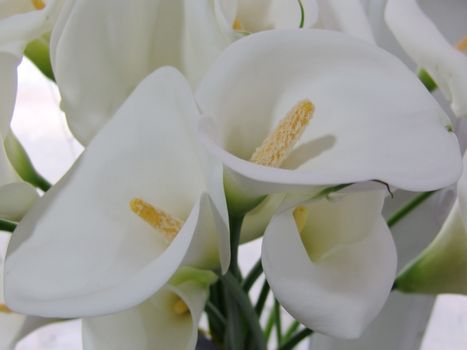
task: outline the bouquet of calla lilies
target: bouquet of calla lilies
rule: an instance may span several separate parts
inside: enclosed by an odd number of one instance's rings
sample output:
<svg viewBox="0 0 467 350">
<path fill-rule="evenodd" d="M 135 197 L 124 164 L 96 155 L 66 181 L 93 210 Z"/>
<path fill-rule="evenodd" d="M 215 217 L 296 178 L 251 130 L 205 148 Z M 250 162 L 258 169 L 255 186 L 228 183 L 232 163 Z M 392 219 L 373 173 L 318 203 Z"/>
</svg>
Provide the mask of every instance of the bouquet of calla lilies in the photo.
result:
<svg viewBox="0 0 467 350">
<path fill-rule="evenodd" d="M 358 339 L 382 309 L 391 291 L 428 294 L 451 293 L 467 294 L 467 184 L 457 126 L 467 114 L 467 41 L 449 42 L 414 0 L 389 0 L 380 8 L 384 24 L 418 68 L 410 68 L 381 45 L 361 0 L 1 0 L 0 9 L 0 229 L 10 236 L 0 275 L 0 350 L 14 349 L 18 341 L 42 325 L 81 318 L 83 349 L 188 350 L 295 349 L 313 333 L 341 339 Z M 20 141 L 10 128 L 17 89 L 17 66 L 25 55 L 59 88 L 62 109 L 72 134 L 86 149 L 59 182 L 51 184 L 36 171 Z M 402 220 L 410 220 L 412 212 L 428 198 L 457 183 L 457 198 L 438 235 L 427 248 L 414 254 L 412 262 L 399 270 L 391 227 Z M 260 239 L 259 260 L 250 271 L 242 267 L 238 253 L 240 244 Z M 416 192 L 387 221 L 382 213 L 384 204 L 406 191 Z M 439 88 L 449 105 L 441 106 L 431 93 Z M 402 233 L 422 236 L 423 232 Z"/>
</svg>

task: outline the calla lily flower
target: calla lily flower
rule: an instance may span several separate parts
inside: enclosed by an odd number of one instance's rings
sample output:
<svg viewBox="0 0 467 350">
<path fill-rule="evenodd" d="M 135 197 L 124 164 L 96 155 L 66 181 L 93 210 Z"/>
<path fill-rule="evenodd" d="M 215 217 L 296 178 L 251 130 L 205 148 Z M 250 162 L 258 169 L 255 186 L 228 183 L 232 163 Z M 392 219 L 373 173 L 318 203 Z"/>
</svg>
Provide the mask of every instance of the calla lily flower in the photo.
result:
<svg viewBox="0 0 467 350">
<path fill-rule="evenodd" d="M 198 326 L 208 295 L 209 284 L 215 281 L 215 273 L 204 271 L 197 271 L 196 274 L 207 274 L 201 281 L 196 276 L 189 278 L 180 278 L 176 275 L 171 281 L 154 295 L 140 305 L 125 311 L 111 315 L 92 318 L 86 318 L 82 320 L 83 334 L 83 349 L 88 350 L 116 349 L 155 350 L 175 349 L 186 350 L 193 350 L 196 346 L 198 335 Z"/>
<path fill-rule="evenodd" d="M 0 85 L 0 218 L 18 221 L 38 197 L 34 187 L 22 182 L 10 163 L 5 150 L 4 142 L 10 130 L 10 123 L 15 103 L 17 87 L 17 67 L 23 56 L 23 50 L 28 42 L 51 30 L 61 7 L 61 0 L 5 0 L 0 5 L 0 74 L 1 78 Z"/>
<path fill-rule="evenodd" d="M 424 68 L 436 82 L 447 99 L 451 101 L 451 107 L 456 116 L 467 116 L 467 101 L 465 97 L 467 93 L 467 56 L 458 49 L 467 49 L 467 41 L 466 37 L 457 49 L 449 43 L 431 20 L 424 13 L 418 5 L 416 0 L 388 0 L 385 11 L 385 19 L 388 26 L 405 51 L 419 66 Z"/>
<path fill-rule="evenodd" d="M 3 275 L 2 271 L 3 265 L 4 251 L 2 251 L 0 258 L 0 350 L 14 350 L 17 342 L 36 329 L 53 321 L 52 320 L 43 318 L 18 314 L 13 312 L 4 304 L 3 291 Z"/>
<path fill-rule="evenodd" d="M 13 168 L 10 163 L 5 150 L 3 142 L 1 142 L 0 145 L 0 219 L 5 219 L 15 221 L 19 221 L 39 197 L 35 189 L 30 185 L 22 181 Z"/>
<path fill-rule="evenodd" d="M 24 48 L 28 42 L 38 37 L 51 30 L 61 8 L 61 0 L 4 0 L 0 5 L 0 75 L 2 78 L 0 86 L 0 129 L 3 138 L 7 134 L 14 106 L 17 86 L 17 66 L 20 62 L 22 58 Z"/>
<path fill-rule="evenodd" d="M 272 219 L 265 232 L 262 247 L 262 264 L 267 279 L 275 296 L 284 308 L 296 319 L 308 327 L 318 332 L 341 338 L 357 338 L 372 319 L 379 313 L 391 289 L 395 276 L 397 261 L 395 246 L 390 232 L 381 214 L 384 198 L 383 191 L 342 194 L 331 200 L 325 198 L 315 201 L 311 201 L 277 215 Z"/>
<path fill-rule="evenodd" d="M 461 174 L 461 159 L 456 136 L 445 127 L 451 125 L 444 112 L 414 75 L 396 58 L 375 46 L 336 32 L 316 30 L 291 30 L 287 31 L 267 31 L 250 35 L 229 46 L 214 64 L 197 89 L 196 98 L 204 117 L 200 122 L 201 137 L 206 147 L 222 161 L 227 169 L 226 188 L 232 207 L 249 209 L 258 203 L 258 197 L 269 193 L 304 191 L 310 192 L 318 187 L 374 180 L 378 180 L 399 188 L 417 191 L 431 190 L 454 183 Z"/>
<path fill-rule="evenodd" d="M 230 251 L 227 224 L 227 213 L 222 184 L 222 166 L 199 153 L 194 135 L 192 123 L 198 112 L 188 83 L 176 70 L 166 67 L 155 72 L 142 81 L 115 115 L 90 144 L 68 173 L 38 201 L 19 224 L 9 245 L 5 268 L 5 297 L 9 306 L 16 311 L 40 316 L 67 317 L 95 316 L 128 309 L 149 298 L 165 285 L 179 267 L 188 266 L 205 269 L 228 269 Z"/>
<path fill-rule="evenodd" d="M 51 55 L 52 65 L 62 98 L 62 107 L 67 116 L 68 124 L 72 132 L 81 143 L 87 144 L 97 132 L 112 116 L 122 103 L 143 78 L 157 68 L 167 65 L 173 66 L 182 72 L 193 85 L 199 80 L 212 62 L 232 40 L 222 32 L 215 14 L 214 0 L 193 1 L 189 0 L 176 1 L 170 0 L 141 0 L 137 1 L 107 0 L 96 2 L 92 0 L 76 1 L 63 15 L 52 35 L 51 44 Z"/>
<path fill-rule="evenodd" d="M 227 32 L 245 34 L 274 29 L 321 28 L 341 31 L 359 37 L 370 42 L 374 42 L 374 40 L 366 14 L 359 0 L 298 0 L 294 1 L 286 0 L 219 0 L 218 5 L 218 13 L 223 22 Z"/>
<path fill-rule="evenodd" d="M 450 293 L 463 294 L 467 294 L 467 181 L 467 172 L 464 172 L 457 186 L 458 197 L 449 215 L 437 236 L 424 251 L 403 269 L 396 281 L 396 288 L 404 292 L 432 294 Z M 464 169 L 467 165 L 467 156 L 464 154 Z"/>
</svg>

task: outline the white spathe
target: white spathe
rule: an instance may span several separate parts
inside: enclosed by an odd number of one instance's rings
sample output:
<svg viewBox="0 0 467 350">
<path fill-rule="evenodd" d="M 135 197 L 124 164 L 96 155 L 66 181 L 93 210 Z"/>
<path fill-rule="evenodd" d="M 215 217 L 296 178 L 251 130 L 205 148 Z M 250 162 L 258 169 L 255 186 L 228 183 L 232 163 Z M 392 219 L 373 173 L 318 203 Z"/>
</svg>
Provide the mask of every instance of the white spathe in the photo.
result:
<svg viewBox="0 0 467 350">
<path fill-rule="evenodd" d="M 38 197 L 36 190 L 30 185 L 24 182 L 22 182 L 11 165 L 6 154 L 3 142 L 0 142 L 0 218 L 16 221 L 19 221 L 29 209 Z"/>
<path fill-rule="evenodd" d="M 225 31 L 231 35 L 237 33 L 236 37 L 250 33 L 274 29 L 322 28 L 340 31 L 361 38 L 370 42 L 374 42 L 373 34 L 363 7 L 359 0 L 252 0 L 221 0 L 217 2 L 216 12 L 224 25 Z"/>
<path fill-rule="evenodd" d="M 21 60 L 23 55 L 23 50 L 28 42 L 52 30 L 53 25 L 59 13 L 62 4 L 62 0 L 44 0 L 44 8 L 39 10 L 34 7 L 32 1 L 28 0 L 3 0 L 0 4 L 0 75 L 2 78 L 0 84 L 0 128 L 1 136 L 5 137 L 9 129 L 10 121 L 12 116 L 16 96 L 17 84 L 17 67 Z"/>
<path fill-rule="evenodd" d="M 52 35 L 51 44 L 51 60 L 62 98 L 62 108 L 66 114 L 69 127 L 81 143 L 87 144 L 98 131 L 112 116 L 126 98 L 143 78 L 159 67 L 167 65 L 173 66 L 182 72 L 193 85 L 199 80 L 212 62 L 232 40 L 221 31 L 215 14 L 214 5 L 215 0 L 138 0 L 129 2 L 121 0 L 104 0 L 97 2 L 90 0 L 77 1 L 65 11 Z"/>
<path fill-rule="evenodd" d="M 285 31 L 267 31 L 250 35 L 229 46 L 214 64 L 197 89 L 196 98 L 204 117 L 200 122 L 202 140 L 208 149 L 223 161 L 231 176 L 233 186 L 253 196 L 277 192 L 311 191 L 312 187 L 372 180 L 380 180 L 399 188 L 420 191 L 436 189 L 454 183 L 461 174 L 462 163 L 456 136 L 445 128 L 451 124 L 444 112 L 415 76 L 396 58 L 375 46 L 336 32 L 317 30 L 289 30 Z M 248 161 L 254 151 L 294 105 L 304 99 L 309 99 L 315 106 L 314 115 L 294 149 L 280 168 L 265 167 Z"/>
<path fill-rule="evenodd" d="M 302 19 L 300 3 L 298 0 L 293 1 L 287 0 L 219 0 L 217 3 L 218 14 L 225 23 L 225 27 L 229 30 L 249 33 L 273 29 L 288 29 L 299 28 Z M 300 0 L 304 10 L 303 23 L 303 28 L 308 28 L 315 24 L 318 17 L 318 8 L 316 0 Z"/>
<path fill-rule="evenodd" d="M 405 267 L 396 280 L 396 288 L 404 292 L 432 294 L 450 293 L 467 295 L 467 197 L 467 173 L 465 170 L 458 183 L 457 190 L 458 196 L 446 220 L 434 240 L 414 259 Z M 464 153 L 464 170 L 467 165 L 467 155 Z"/>
<path fill-rule="evenodd" d="M 21 181 L 11 165 L 5 152 L 3 141 L 10 129 L 10 123 L 14 110 L 17 88 L 17 67 L 23 56 L 23 50 L 28 42 L 51 30 L 61 7 L 61 0 L 54 0 L 44 1 L 44 9 L 36 10 L 31 0 L 3 0 L 0 4 L 0 125 L 0 218 L 18 221 L 23 216 L 37 198 L 37 193 L 33 187 Z"/>
<path fill-rule="evenodd" d="M 388 0 L 385 9 L 385 19 L 388 26 L 406 53 L 421 67 L 427 70 L 447 99 L 451 101 L 451 107 L 456 116 L 467 116 L 467 76 L 467 56 L 455 48 L 453 44 L 448 42 L 432 21 L 421 9 L 415 0 Z M 445 7 L 441 6 L 439 11 L 445 11 Z M 467 2 L 464 10 L 467 14 Z"/>
<path fill-rule="evenodd" d="M 9 247 L 5 270 L 6 299 L 10 307 L 21 312 L 43 316 L 71 317 L 100 315 L 130 308 L 148 298 L 164 285 L 178 268 L 184 265 L 212 269 L 228 267 L 230 251 L 227 224 L 227 213 L 222 184 L 222 165 L 215 162 L 204 162 L 204 154 L 198 149 L 191 125 L 198 112 L 187 81 L 173 68 L 165 67 L 148 76 L 135 90 L 107 125 L 100 132 L 72 168 L 28 213 L 18 226 Z M 154 228 L 130 210 L 129 202 L 134 198 L 139 198 L 186 222 L 169 245 Z M 209 184 L 204 173 L 210 173 Z"/>
<path fill-rule="evenodd" d="M 325 198 L 304 204 L 310 213 L 303 230 L 299 232 L 291 210 L 279 214 L 273 218 L 265 232 L 262 249 L 262 263 L 266 277 L 276 298 L 291 315 L 307 327 L 318 332 L 341 338 L 357 338 L 382 308 L 388 296 L 395 277 L 397 257 L 391 234 L 381 214 L 385 194 L 379 191 L 346 194 L 331 201 Z"/>
<path fill-rule="evenodd" d="M 14 350 L 17 342 L 36 329 L 53 321 L 53 320 L 30 316 L 23 315 L 11 312 L 12 313 L 0 312 L 0 350 Z M 4 304 L 3 291 L 3 262 L 6 249 L 4 249 L 9 238 L 6 234 L 0 233 L 0 304 Z"/>
<path fill-rule="evenodd" d="M 84 350 L 118 349 L 149 350 L 164 350 L 168 349 L 187 350 L 195 349 L 198 336 L 198 324 L 204 309 L 205 303 L 208 297 L 208 286 L 194 279 L 184 279 L 175 283 L 171 282 L 141 304 L 128 310 L 115 314 L 93 318 L 86 318 L 82 320 L 83 344 Z M 180 301 L 186 305 L 187 311 L 180 313 L 175 312 L 174 307 Z"/>
</svg>

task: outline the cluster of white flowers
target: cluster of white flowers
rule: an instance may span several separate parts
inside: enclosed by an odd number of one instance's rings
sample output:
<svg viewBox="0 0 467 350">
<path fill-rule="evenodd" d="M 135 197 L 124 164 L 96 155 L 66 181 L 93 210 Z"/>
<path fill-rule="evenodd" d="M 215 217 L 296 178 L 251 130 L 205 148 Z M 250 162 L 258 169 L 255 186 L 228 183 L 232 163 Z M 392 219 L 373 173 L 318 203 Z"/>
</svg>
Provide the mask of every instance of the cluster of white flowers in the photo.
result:
<svg viewBox="0 0 467 350">
<path fill-rule="evenodd" d="M 236 245 L 262 236 L 262 269 L 275 298 L 296 320 L 314 331 L 341 338 L 357 338 L 383 307 L 396 279 L 397 254 L 388 226 L 381 213 L 386 196 L 395 190 L 432 191 L 454 184 L 462 174 L 461 152 L 449 118 L 414 73 L 398 59 L 377 46 L 360 0 L 134 0 L 1 0 L 0 5 L 0 223 L 14 227 L 4 266 L 4 304 L 0 304 L 0 349 L 8 349 L 32 329 L 58 318 L 82 318 L 84 349 L 196 349 L 199 322 L 214 284 L 238 282 Z M 64 177 L 40 196 L 19 169 L 25 156 L 9 127 L 15 103 L 16 68 L 28 43 L 40 39 L 49 47 L 51 68 L 62 98 L 61 105 L 72 132 L 86 150 Z M 467 56 L 450 46 L 413 1 L 388 0 L 385 19 L 404 49 L 428 72 L 448 98 L 457 116 L 467 115 Z M 406 291 L 467 293 L 467 278 L 458 275 L 467 271 L 467 234 L 461 221 L 467 221 L 467 178 L 459 182 L 459 201 L 437 240 L 397 279 L 396 286 Z"/>
</svg>

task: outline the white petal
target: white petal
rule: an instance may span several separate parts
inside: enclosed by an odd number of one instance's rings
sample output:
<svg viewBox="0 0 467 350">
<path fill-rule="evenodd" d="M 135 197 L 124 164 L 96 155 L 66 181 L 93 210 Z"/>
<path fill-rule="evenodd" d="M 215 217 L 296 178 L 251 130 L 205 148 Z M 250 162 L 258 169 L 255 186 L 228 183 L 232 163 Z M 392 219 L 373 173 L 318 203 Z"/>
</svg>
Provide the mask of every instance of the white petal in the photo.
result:
<svg viewBox="0 0 467 350">
<path fill-rule="evenodd" d="M 0 141 L 5 137 L 9 129 L 11 118 L 12 117 L 15 103 L 17 87 L 17 75 L 16 70 L 21 58 L 9 53 L 0 52 L 0 74 L 1 78 L 0 89 Z M 3 140 L 1 145 L 3 149 Z M 0 167 L 0 171 L 2 171 L 1 166 Z"/>
<path fill-rule="evenodd" d="M 83 334 L 83 349 L 88 350 L 114 349 L 155 350 L 164 350 L 168 349 L 187 350 L 195 349 L 198 333 L 198 323 L 204 308 L 208 293 L 206 288 L 191 280 L 175 286 L 169 284 L 143 303 L 131 309 L 112 315 L 95 318 L 86 318 L 82 320 Z M 178 315 L 173 310 L 174 305 L 180 298 L 190 309 L 186 314 Z"/>
<path fill-rule="evenodd" d="M 17 342 L 36 329 L 53 321 L 49 319 L 22 315 L 15 313 L 4 313 L 0 312 L 0 350 L 14 350 L 16 342 Z M 1 248 L 0 257 L 0 304 L 4 304 L 3 291 L 3 262 L 4 254 L 3 243 L 7 241 L 5 236 L 0 235 L 0 250 Z"/>
<path fill-rule="evenodd" d="M 319 4 L 320 14 L 320 22 L 325 29 L 331 29 L 341 31 L 360 38 L 374 44 L 375 41 L 368 18 L 364 10 L 360 0 L 317 0 Z"/>
<path fill-rule="evenodd" d="M 327 220 L 322 227 L 312 226 L 314 230 L 319 230 L 323 236 L 315 238 L 317 243 L 326 235 L 331 234 L 335 237 L 343 237 L 347 234 L 354 238 L 363 238 L 347 245 L 345 239 L 331 251 L 316 261 L 311 260 L 297 229 L 291 211 L 280 214 L 273 219 L 267 229 L 263 240 L 262 261 L 266 277 L 276 298 L 293 317 L 315 331 L 342 338 L 357 338 L 368 324 L 380 311 L 391 289 L 396 269 L 396 252 L 391 235 L 382 217 L 373 217 L 365 215 L 362 207 L 352 221 L 345 219 L 346 213 L 336 210 L 336 217 L 332 216 L 332 203 L 328 208 Z M 369 201 L 366 209 L 372 210 L 373 201 Z M 316 219 L 310 217 L 308 225 Z"/>
<path fill-rule="evenodd" d="M 33 205 L 39 197 L 34 187 L 26 183 L 20 182 L 12 183 L 0 187 L 0 218 L 16 221 L 19 221 Z"/>
<path fill-rule="evenodd" d="M 463 162 L 464 170 L 457 184 L 457 194 L 459 202 L 459 208 L 462 219 L 464 223 L 464 226 L 467 227 L 467 152 L 465 152 L 463 158 Z"/>
<path fill-rule="evenodd" d="M 273 216 L 274 215 L 287 194 L 281 193 L 277 194 L 271 195 L 266 198 L 258 205 L 246 214 L 242 223 L 240 235 L 240 242 L 243 243 L 251 241 L 263 235 L 265 230 Z"/>
<path fill-rule="evenodd" d="M 438 234 L 428 247 L 424 249 L 422 253 L 406 266 L 397 278 L 396 285 L 397 289 L 406 292 L 433 294 L 448 293 L 467 294 L 467 257 L 465 252 L 467 251 L 467 231 L 464 226 L 466 218 L 461 216 L 458 202 L 456 202 L 443 226 Z"/>
<path fill-rule="evenodd" d="M 467 57 L 447 41 L 435 25 L 423 12 L 418 5 L 416 0 L 388 0 L 385 11 L 385 20 L 392 32 L 406 52 L 418 65 L 426 69 L 437 83 L 445 95 L 451 102 L 451 107 L 455 114 L 459 116 L 467 116 L 467 101 L 465 97 L 467 94 Z"/>
<path fill-rule="evenodd" d="M 142 79 L 155 69 L 167 65 L 176 67 L 194 84 L 222 50 L 230 42 L 222 34 L 215 17 L 212 1 L 208 0 L 195 1 L 151 0 L 126 1 L 104 0 L 97 2 L 90 0 L 77 1 L 73 7 L 67 9 L 68 18 L 65 24 L 61 18 L 58 28 L 53 34 L 51 53 L 55 76 L 59 85 L 62 98 L 62 107 L 66 113 L 70 129 L 79 140 L 86 144 L 114 113 L 125 99 Z"/>
<path fill-rule="evenodd" d="M 20 223 L 9 247 L 6 269 L 6 297 L 10 306 L 19 311 L 44 316 L 70 317 L 96 315 L 129 308 L 141 302 L 156 292 L 171 276 L 183 262 L 186 254 L 189 262 L 195 264 L 192 253 L 188 254 L 191 243 L 203 238 L 206 249 L 229 241 L 223 218 L 215 218 L 223 210 L 215 208 L 203 193 L 207 187 L 190 127 L 190 121 L 197 112 L 188 84 L 178 72 L 170 68 L 163 68 L 154 73 L 142 82 L 118 112 L 88 147 L 69 173 L 42 198 Z M 186 222 L 169 246 L 153 228 L 130 210 L 129 201 L 138 197 Z M 213 268 L 217 266 L 217 258 L 195 262 L 198 267 Z"/>
<path fill-rule="evenodd" d="M 36 10 L 32 5 L 28 11 L 22 12 L 27 9 L 23 8 L 17 8 L 11 11 L 8 17 L 0 18 L 0 48 L 11 43 L 20 43 L 25 45 L 32 40 L 51 30 L 55 21 L 59 14 L 63 0 L 49 0 L 45 2 L 46 6 L 41 10 Z"/>
<path fill-rule="evenodd" d="M 235 19 L 239 20 L 244 30 L 250 32 L 254 32 L 272 29 L 286 29 L 299 28 L 301 20 L 301 9 L 298 1 L 282 0 L 259 0 L 254 1 L 248 0 L 239 0 Z M 309 28 L 315 23 L 318 17 L 318 7 L 315 0 L 303 0 L 302 3 L 304 11 L 304 28 Z"/>
<path fill-rule="evenodd" d="M 274 192 L 295 190 L 299 187 L 310 189 L 310 185 L 329 185 L 378 179 L 400 188 L 420 191 L 439 188 L 455 182 L 462 171 L 456 136 L 445 129 L 448 120 L 443 111 L 414 75 L 397 59 L 381 49 L 340 33 L 314 30 L 298 31 L 268 31 L 250 35 L 229 46 L 207 74 L 197 90 L 197 100 L 205 117 L 201 122 L 201 136 L 207 147 L 223 161 L 246 193 L 259 195 Z M 277 124 L 296 103 L 305 98 L 311 99 L 316 108 L 313 118 L 293 151 L 283 165 L 284 169 L 260 166 L 247 161 L 254 151 Z"/>
</svg>

